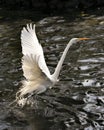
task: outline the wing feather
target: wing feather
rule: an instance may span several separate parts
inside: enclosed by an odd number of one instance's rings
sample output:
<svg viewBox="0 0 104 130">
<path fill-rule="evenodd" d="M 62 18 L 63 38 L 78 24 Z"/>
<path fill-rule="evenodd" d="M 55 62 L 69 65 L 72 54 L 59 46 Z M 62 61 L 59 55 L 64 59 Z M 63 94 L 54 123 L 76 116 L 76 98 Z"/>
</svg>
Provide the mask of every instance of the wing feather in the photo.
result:
<svg viewBox="0 0 104 130">
<path fill-rule="evenodd" d="M 50 74 L 49 70 L 46 64 L 44 57 L 43 50 L 40 43 L 38 41 L 35 31 L 35 23 L 33 27 L 32 25 L 33 24 L 27 24 L 27 28 L 24 27 L 21 34 L 22 51 L 22 52 L 24 56 L 22 61 L 23 67 L 22 66 L 24 74 L 24 75 L 26 78 L 27 80 L 29 76 L 27 75 L 29 74 L 25 74 L 28 72 L 26 72 L 28 67 L 29 67 L 29 70 L 27 71 L 31 70 L 34 72 L 29 71 L 31 72 L 30 73 L 32 74 L 32 77 L 37 77 L 37 73 L 39 72 L 40 74 L 41 72 L 45 73 L 46 76 L 49 76 Z M 27 66 L 25 65 L 26 63 L 27 65 Z M 31 66 L 31 69 L 30 68 Z M 29 79 L 30 81 L 30 78 Z"/>
<path fill-rule="evenodd" d="M 28 81 L 31 80 L 29 81 L 36 80 L 36 78 L 42 75 L 41 69 L 39 68 L 38 64 L 38 60 L 39 56 L 36 57 L 36 55 L 25 55 L 27 56 L 23 56 L 22 61 L 22 67 L 24 74 L 24 78 L 25 76 Z"/>
<path fill-rule="evenodd" d="M 27 24 L 27 26 L 26 28 L 24 27 L 21 33 L 21 41 L 23 57 L 22 58 L 22 64 L 23 74 L 26 79 L 26 80 L 23 81 L 23 84 L 19 91 L 17 93 L 17 100 L 18 98 L 20 99 L 25 95 L 28 93 L 31 93 L 35 91 L 37 94 L 41 93 L 45 91 L 48 86 L 49 88 L 51 81 L 50 83 L 49 75 L 50 77 L 50 73 L 45 61 L 42 47 L 40 43 L 38 41 L 35 31 L 35 24 L 34 26 L 31 24 Z"/>
</svg>

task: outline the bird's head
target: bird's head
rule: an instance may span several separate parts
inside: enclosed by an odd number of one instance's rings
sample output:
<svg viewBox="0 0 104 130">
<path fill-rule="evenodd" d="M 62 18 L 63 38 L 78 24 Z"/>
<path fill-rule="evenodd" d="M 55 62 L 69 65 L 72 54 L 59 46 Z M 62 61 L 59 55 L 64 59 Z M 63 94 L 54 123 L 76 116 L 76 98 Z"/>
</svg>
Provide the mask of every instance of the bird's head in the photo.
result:
<svg viewBox="0 0 104 130">
<path fill-rule="evenodd" d="M 86 37 L 82 38 L 73 38 L 69 41 L 73 44 L 76 43 L 82 40 L 88 40 L 90 38 L 84 38 Z"/>
</svg>

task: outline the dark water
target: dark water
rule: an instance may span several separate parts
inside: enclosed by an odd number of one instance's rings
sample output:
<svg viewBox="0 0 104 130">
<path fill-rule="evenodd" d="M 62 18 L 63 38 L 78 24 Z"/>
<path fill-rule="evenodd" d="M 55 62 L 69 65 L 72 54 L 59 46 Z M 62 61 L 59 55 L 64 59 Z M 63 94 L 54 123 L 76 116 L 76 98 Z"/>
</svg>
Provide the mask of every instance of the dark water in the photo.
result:
<svg viewBox="0 0 104 130">
<path fill-rule="evenodd" d="M 71 19 L 68 16 L 64 17 L 56 16 L 58 17 L 49 17 L 43 18 L 37 22 L 34 18 L 32 20 L 25 18 L 10 20 L 1 20 L 0 27 L 0 130 L 103 130 L 104 128 L 104 64 L 104 16 L 91 15 L 82 13 L 76 16 L 75 18 Z M 76 44 L 71 47 L 68 53 L 62 68 L 60 76 L 60 82 L 52 89 L 47 91 L 43 94 L 38 96 L 37 103 L 34 107 L 28 106 L 22 108 L 13 105 L 10 109 L 8 106 L 15 98 L 15 92 L 19 89 L 21 78 L 22 80 L 21 58 L 22 56 L 19 35 L 20 37 L 20 31 L 25 24 L 31 22 L 36 23 L 37 27 L 36 29 L 38 38 L 43 47 L 45 54 L 46 60 L 51 72 L 53 72 L 56 65 L 61 56 L 64 49 L 70 39 L 74 37 L 86 37 L 91 38 L 90 40 L 81 42 Z"/>
</svg>

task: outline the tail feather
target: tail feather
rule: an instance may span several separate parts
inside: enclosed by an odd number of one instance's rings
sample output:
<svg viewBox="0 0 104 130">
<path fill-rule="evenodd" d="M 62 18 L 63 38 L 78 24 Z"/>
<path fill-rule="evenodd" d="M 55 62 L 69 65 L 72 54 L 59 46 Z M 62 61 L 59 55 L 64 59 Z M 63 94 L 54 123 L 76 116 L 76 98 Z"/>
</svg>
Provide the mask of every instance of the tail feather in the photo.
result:
<svg viewBox="0 0 104 130">
<path fill-rule="evenodd" d="M 44 90 L 45 92 L 48 86 L 46 86 L 46 82 L 42 81 L 44 82 L 41 81 L 41 84 L 38 79 L 37 82 L 35 81 L 25 81 L 27 80 L 23 81 L 23 84 L 20 89 L 16 94 L 16 98 L 17 102 L 20 106 L 23 106 L 27 103 L 28 99 L 29 98 L 33 96 L 35 94 L 40 94 L 44 92 Z"/>
</svg>

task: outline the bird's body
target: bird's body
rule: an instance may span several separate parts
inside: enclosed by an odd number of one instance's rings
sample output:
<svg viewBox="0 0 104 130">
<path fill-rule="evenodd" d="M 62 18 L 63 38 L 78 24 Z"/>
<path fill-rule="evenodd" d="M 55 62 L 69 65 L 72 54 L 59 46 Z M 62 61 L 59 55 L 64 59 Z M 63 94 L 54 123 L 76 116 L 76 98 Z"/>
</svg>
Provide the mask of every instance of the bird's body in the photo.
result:
<svg viewBox="0 0 104 130">
<path fill-rule="evenodd" d="M 24 99 L 24 97 L 26 94 L 30 94 L 34 92 L 34 94 L 39 94 L 45 91 L 46 91 L 47 88 L 51 87 L 58 81 L 58 77 L 63 63 L 68 50 L 72 44 L 81 40 L 85 40 L 88 38 L 75 38 L 71 39 L 64 51 L 62 56 L 56 68 L 54 73 L 51 75 L 49 70 L 46 64 L 42 47 L 40 43 L 38 41 L 35 31 L 35 25 L 30 24 L 26 26 L 28 27 L 23 29 L 21 33 L 21 43 L 23 56 L 22 59 L 22 64 L 23 74 L 26 80 L 22 81 L 22 86 L 18 92 L 17 93 L 17 98 L 18 104 L 21 99 Z M 22 102 L 21 104 L 23 104 Z"/>
</svg>

